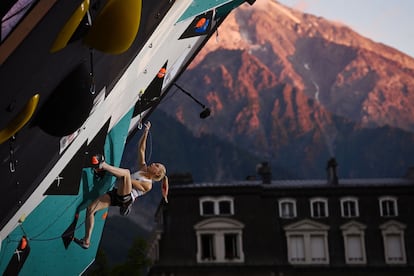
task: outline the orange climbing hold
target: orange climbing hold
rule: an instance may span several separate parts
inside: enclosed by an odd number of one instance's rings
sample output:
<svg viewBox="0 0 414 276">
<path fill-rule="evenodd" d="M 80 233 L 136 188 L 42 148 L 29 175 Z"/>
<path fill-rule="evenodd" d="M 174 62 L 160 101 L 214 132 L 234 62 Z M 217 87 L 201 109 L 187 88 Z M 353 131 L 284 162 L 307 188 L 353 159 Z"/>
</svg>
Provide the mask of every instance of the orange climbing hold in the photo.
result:
<svg viewBox="0 0 414 276">
<path fill-rule="evenodd" d="M 157 76 L 159 78 L 163 78 L 164 77 L 166 73 L 166 69 L 165 68 L 161 68 L 158 73 Z"/>
<path fill-rule="evenodd" d="M 23 236 L 20 242 L 19 248 L 20 250 L 24 250 L 27 246 L 28 242 L 27 243 L 27 238 L 24 236 Z"/>
<path fill-rule="evenodd" d="M 195 27 L 198 28 L 199 28 L 203 27 L 206 22 L 206 18 L 202 18 L 196 23 Z"/>
</svg>

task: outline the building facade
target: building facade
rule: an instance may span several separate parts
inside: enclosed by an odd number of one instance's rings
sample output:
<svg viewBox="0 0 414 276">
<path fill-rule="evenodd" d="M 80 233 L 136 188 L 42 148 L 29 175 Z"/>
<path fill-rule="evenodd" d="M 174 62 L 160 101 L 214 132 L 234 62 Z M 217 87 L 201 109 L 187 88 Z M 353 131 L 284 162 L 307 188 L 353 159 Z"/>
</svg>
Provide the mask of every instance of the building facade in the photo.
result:
<svg viewBox="0 0 414 276">
<path fill-rule="evenodd" d="M 263 182 L 258 180 L 229 183 L 172 184 L 168 205 L 160 205 L 156 216 L 157 226 L 153 239 L 150 243 L 150 255 L 154 263 L 148 274 L 152 275 L 352 275 L 414 275 L 414 179 L 402 178 L 400 179 L 342 179 L 338 181 L 316 180 L 276 180 Z"/>
</svg>

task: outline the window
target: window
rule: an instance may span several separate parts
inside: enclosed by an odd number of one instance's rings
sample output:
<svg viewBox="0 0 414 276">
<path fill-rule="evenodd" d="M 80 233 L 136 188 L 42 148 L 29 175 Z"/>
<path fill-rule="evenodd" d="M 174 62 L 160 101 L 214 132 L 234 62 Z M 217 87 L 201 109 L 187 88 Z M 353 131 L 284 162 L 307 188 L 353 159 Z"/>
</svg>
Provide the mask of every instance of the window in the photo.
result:
<svg viewBox="0 0 414 276">
<path fill-rule="evenodd" d="M 403 245 L 400 234 L 395 234 L 389 233 L 391 234 L 385 234 L 384 239 L 384 243 L 386 250 L 387 263 L 398 263 L 404 260 L 403 251 Z"/>
<path fill-rule="evenodd" d="M 240 258 L 239 254 L 238 243 L 239 235 L 236 233 L 225 233 L 224 236 L 225 255 L 225 259 L 231 260 Z"/>
<path fill-rule="evenodd" d="M 202 202 L 202 215 L 214 215 L 215 213 L 214 207 L 215 203 L 214 201 L 206 201 Z"/>
<path fill-rule="evenodd" d="M 305 220 L 294 223 L 284 227 L 286 234 L 288 251 L 287 256 L 289 263 L 298 265 L 305 264 L 329 264 L 328 237 L 327 231 L 330 227 L 310 220 Z"/>
<path fill-rule="evenodd" d="M 290 254 L 289 258 L 291 262 L 296 263 L 300 263 L 305 262 L 305 240 L 304 235 L 294 235 L 296 234 L 289 236 L 288 246 L 290 250 Z"/>
<path fill-rule="evenodd" d="M 244 225 L 234 220 L 226 218 L 210 218 L 199 223 L 194 226 L 197 238 L 197 262 L 202 263 L 216 263 L 235 262 L 239 263 L 244 262 L 244 256 L 242 244 L 242 231 Z"/>
<path fill-rule="evenodd" d="M 204 216 L 225 215 L 233 215 L 234 213 L 233 198 L 224 196 L 225 197 L 216 197 L 218 198 L 210 197 L 206 197 L 200 198 L 199 203 L 200 201 L 200 215 Z"/>
<path fill-rule="evenodd" d="M 201 259 L 203 260 L 212 261 L 216 259 L 215 254 L 215 250 L 214 245 L 215 243 L 213 234 L 202 234 L 200 235 L 201 243 Z"/>
<path fill-rule="evenodd" d="M 354 221 L 345 224 L 340 227 L 343 236 L 345 252 L 345 262 L 348 264 L 366 264 L 365 238 L 365 232 L 366 226 Z"/>
<path fill-rule="evenodd" d="M 382 233 L 384 248 L 385 263 L 389 264 L 406 264 L 406 258 L 404 238 L 404 230 L 406 227 L 405 225 L 396 221 L 390 221 L 383 224 L 380 227 Z"/>
<path fill-rule="evenodd" d="M 311 255 L 310 255 L 312 264 L 313 263 L 325 263 L 327 260 L 327 254 L 326 239 L 325 241 L 326 235 L 322 234 L 311 234 L 309 238 L 310 239 L 310 243 Z"/>
<path fill-rule="evenodd" d="M 347 218 L 359 217 L 359 214 L 358 199 L 353 197 L 345 197 L 347 198 L 343 198 L 340 200 L 341 204 L 341 213 L 342 217 Z"/>
<path fill-rule="evenodd" d="M 310 200 L 311 213 L 311 217 L 316 218 L 323 218 L 328 216 L 328 212 L 327 199 L 321 198 L 314 198 Z"/>
<path fill-rule="evenodd" d="M 218 201 L 219 209 L 219 214 L 228 214 L 228 215 L 232 214 L 232 210 L 231 210 L 232 205 L 230 200 L 220 200 L 222 201 Z"/>
<path fill-rule="evenodd" d="M 279 203 L 279 216 L 282 218 L 287 218 L 285 219 L 294 218 L 297 216 L 296 213 L 296 200 L 292 199 L 280 199 L 278 203 Z"/>
<path fill-rule="evenodd" d="M 394 197 L 388 196 L 384 196 L 386 197 L 382 197 L 379 199 L 380 211 L 380 215 L 384 217 L 389 217 L 398 216 L 397 199 Z"/>
</svg>

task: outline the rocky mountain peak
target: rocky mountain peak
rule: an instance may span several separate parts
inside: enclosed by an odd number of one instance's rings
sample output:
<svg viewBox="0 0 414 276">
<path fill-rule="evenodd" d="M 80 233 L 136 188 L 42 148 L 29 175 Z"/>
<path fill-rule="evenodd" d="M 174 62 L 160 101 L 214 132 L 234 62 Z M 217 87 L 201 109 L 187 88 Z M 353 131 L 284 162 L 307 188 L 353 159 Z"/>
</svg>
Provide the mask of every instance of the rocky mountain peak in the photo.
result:
<svg viewBox="0 0 414 276">
<path fill-rule="evenodd" d="M 209 53 L 216 52 L 220 56 L 219 63 L 225 63 L 227 68 L 232 67 L 231 82 L 242 81 L 252 94 L 252 83 L 258 84 L 261 74 L 249 75 L 254 69 L 246 70 L 252 63 L 268 75 L 268 82 L 253 88 L 259 93 L 266 87 L 289 84 L 299 91 L 319 102 L 328 110 L 333 113 L 367 125 L 389 125 L 412 131 L 414 127 L 414 107 L 409 103 L 414 101 L 414 95 L 407 92 L 414 90 L 414 59 L 390 47 L 361 36 L 345 25 L 291 9 L 273 0 L 256 1 L 253 6 L 245 5 L 234 11 L 229 16 L 218 31 L 218 37 L 213 37 L 190 66 L 190 70 L 198 66 Z M 244 52 L 238 56 L 237 63 L 231 53 Z M 242 94 L 241 90 L 231 92 Z M 223 68 L 221 72 L 231 72 Z M 206 63 L 211 65 L 212 61 Z"/>
<path fill-rule="evenodd" d="M 332 155 L 336 138 L 345 127 L 347 131 L 378 127 L 390 127 L 410 132 L 414 132 L 414 81 L 414 59 L 395 49 L 363 37 L 345 25 L 289 8 L 273 0 L 259 0 L 252 6 L 246 4 L 233 11 L 198 55 L 178 81 L 213 110 L 212 116 L 206 120 L 199 120 L 192 103 L 177 95 L 160 107 L 167 113 L 177 118 L 191 129 L 194 134 L 212 133 L 262 156 L 279 156 L 296 140 L 299 152 L 307 152 L 309 161 L 316 150 L 321 149 L 322 142 Z"/>
</svg>

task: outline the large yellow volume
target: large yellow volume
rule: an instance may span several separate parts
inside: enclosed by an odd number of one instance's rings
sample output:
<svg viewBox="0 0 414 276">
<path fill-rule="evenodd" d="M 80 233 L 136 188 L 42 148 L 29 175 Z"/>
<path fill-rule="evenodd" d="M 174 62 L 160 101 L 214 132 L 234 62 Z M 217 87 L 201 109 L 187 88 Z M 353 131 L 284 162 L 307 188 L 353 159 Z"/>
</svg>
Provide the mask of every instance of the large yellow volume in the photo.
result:
<svg viewBox="0 0 414 276">
<path fill-rule="evenodd" d="M 113 54 L 119 54 L 125 52 L 132 44 L 138 32 L 141 16 L 142 4 L 142 0 L 109 0 L 98 16 L 93 20 L 91 28 L 84 38 L 84 43 L 91 47 L 103 52 Z"/>
</svg>

